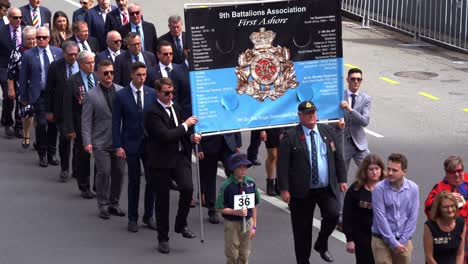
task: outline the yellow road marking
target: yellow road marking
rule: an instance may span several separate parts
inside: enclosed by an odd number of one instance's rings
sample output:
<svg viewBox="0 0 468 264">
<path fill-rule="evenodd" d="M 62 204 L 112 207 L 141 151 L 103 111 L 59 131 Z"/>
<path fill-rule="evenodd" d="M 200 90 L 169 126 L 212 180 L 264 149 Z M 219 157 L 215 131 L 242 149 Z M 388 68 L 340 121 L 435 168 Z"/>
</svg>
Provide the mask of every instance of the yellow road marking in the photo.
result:
<svg viewBox="0 0 468 264">
<path fill-rule="evenodd" d="M 393 84 L 398 84 L 400 83 L 396 81 L 386 77 L 380 77 L 379 79 L 387 82 Z"/>
<path fill-rule="evenodd" d="M 423 92 L 419 92 L 419 94 L 430 99 L 435 100 L 439 100 L 440 98 L 430 94 Z"/>
<path fill-rule="evenodd" d="M 352 68 L 358 68 L 358 69 L 360 68 L 356 66 L 351 64 L 344 64 L 345 67 Z"/>
</svg>

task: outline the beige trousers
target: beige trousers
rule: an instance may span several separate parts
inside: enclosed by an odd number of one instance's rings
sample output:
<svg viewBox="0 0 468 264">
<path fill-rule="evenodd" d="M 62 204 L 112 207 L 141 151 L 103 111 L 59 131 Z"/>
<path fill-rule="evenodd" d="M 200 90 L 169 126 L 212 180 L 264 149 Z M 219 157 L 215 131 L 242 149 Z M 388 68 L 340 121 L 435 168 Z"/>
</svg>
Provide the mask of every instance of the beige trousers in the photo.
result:
<svg viewBox="0 0 468 264">
<path fill-rule="evenodd" d="M 413 249 L 413 245 L 411 240 L 408 241 L 406 245 L 407 251 L 403 254 L 395 254 L 393 250 L 385 244 L 383 240 L 379 238 L 373 236 L 371 244 L 372 250 L 374 256 L 375 264 L 411 264 L 411 257 Z"/>
<path fill-rule="evenodd" d="M 247 221 L 246 233 L 242 233 L 242 229 L 243 221 L 231 221 L 224 218 L 225 247 L 225 254 L 227 259 L 226 264 L 247 264 L 250 253 L 250 231 L 252 227 L 252 218 Z"/>
</svg>

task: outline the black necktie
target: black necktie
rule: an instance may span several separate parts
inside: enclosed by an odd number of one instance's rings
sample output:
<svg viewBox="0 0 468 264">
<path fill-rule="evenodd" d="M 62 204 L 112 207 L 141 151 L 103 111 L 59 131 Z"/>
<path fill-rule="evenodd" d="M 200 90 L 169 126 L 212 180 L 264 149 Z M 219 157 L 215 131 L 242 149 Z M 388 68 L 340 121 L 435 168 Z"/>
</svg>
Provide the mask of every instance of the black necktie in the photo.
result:
<svg viewBox="0 0 468 264">
<path fill-rule="evenodd" d="M 141 91 L 139 90 L 136 91 L 137 97 L 137 106 L 139 111 L 142 111 L 142 102 L 141 98 L 140 94 L 141 96 Z"/>
<path fill-rule="evenodd" d="M 139 62 L 139 56 L 137 55 L 134 56 L 135 62 Z"/>
<path fill-rule="evenodd" d="M 351 108 L 354 108 L 356 98 L 355 100 L 356 96 L 356 94 L 351 94 L 351 99 L 352 97 L 351 104 Z"/>
<path fill-rule="evenodd" d="M 170 67 L 166 66 L 165 69 L 167 73 L 168 78 L 171 78 L 172 80 L 171 75 L 171 71 L 172 71 Z"/>
<path fill-rule="evenodd" d="M 311 141 L 311 149 L 312 155 L 311 159 L 312 165 L 311 163 L 312 173 L 311 181 L 313 185 L 314 185 L 318 184 L 319 180 L 318 169 L 317 150 L 314 137 L 315 131 L 312 130 L 310 133 Z"/>
<path fill-rule="evenodd" d="M 50 62 L 47 52 L 47 50 L 45 49 L 43 49 L 43 53 L 44 67 L 44 72 L 47 73 L 48 67 L 49 69 Z"/>
</svg>

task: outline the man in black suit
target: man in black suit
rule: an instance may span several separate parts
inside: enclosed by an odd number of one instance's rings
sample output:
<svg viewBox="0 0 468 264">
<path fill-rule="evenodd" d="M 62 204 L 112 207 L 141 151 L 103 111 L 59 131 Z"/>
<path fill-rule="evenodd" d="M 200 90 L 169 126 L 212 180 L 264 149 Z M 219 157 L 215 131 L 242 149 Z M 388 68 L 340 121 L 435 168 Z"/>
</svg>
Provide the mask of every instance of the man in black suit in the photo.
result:
<svg viewBox="0 0 468 264">
<path fill-rule="evenodd" d="M 312 226 L 315 204 L 319 206 L 322 217 L 321 227 L 314 248 L 326 262 L 333 262 L 333 258 L 328 249 L 328 238 L 335 228 L 339 217 L 338 198 L 339 192 L 345 192 L 347 179 L 346 168 L 344 163 L 342 145 L 336 144 L 337 138 L 334 129 L 330 126 L 322 124 L 317 124 L 317 110 L 312 101 L 305 101 L 299 104 L 298 109 L 300 124 L 286 131 L 280 143 L 277 171 L 282 199 L 289 204 L 294 240 L 297 263 L 304 264 L 309 263 L 312 243 Z"/>
<path fill-rule="evenodd" d="M 60 181 L 64 182 L 68 180 L 69 172 L 69 160 L 71 148 L 71 142 L 63 128 L 63 97 L 67 79 L 71 76 L 79 71 L 78 63 L 76 60 L 78 54 L 79 48 L 77 43 L 73 41 L 64 41 L 62 44 L 63 58 L 51 63 L 47 76 L 45 94 L 47 118 L 49 122 L 54 122 L 60 132 L 59 141 L 59 151 L 61 170 L 59 178 Z"/>
<path fill-rule="evenodd" d="M 73 12 L 72 19 L 72 21 L 73 23 L 77 21 L 84 21 L 85 17 L 86 14 L 89 9 L 92 8 L 93 4 L 93 0 L 80 0 L 81 7 Z"/>
<path fill-rule="evenodd" d="M 22 24 L 24 26 L 30 25 L 37 29 L 41 26 L 45 26 L 51 29 L 51 12 L 48 8 L 41 6 L 42 0 L 29 0 L 29 4 L 21 7 L 20 9 L 23 15 Z"/>
<path fill-rule="evenodd" d="M 76 178 L 81 195 L 85 199 L 90 199 L 94 198 L 94 194 L 90 190 L 90 154 L 84 150 L 81 127 L 82 106 L 85 99 L 86 92 L 94 88 L 98 83 L 98 79 L 94 72 L 95 58 L 94 53 L 87 51 L 81 51 L 78 55 L 77 59 L 80 69 L 80 71 L 68 78 L 63 97 L 63 129 L 69 138 L 74 140 L 73 149 L 73 177 Z"/>
<path fill-rule="evenodd" d="M 122 43 L 122 39 L 118 31 L 112 30 L 107 33 L 106 44 L 107 42 L 107 49 L 103 51 L 96 55 L 96 65 L 99 65 L 100 61 L 101 61 L 105 59 L 111 61 L 114 65 L 115 59 L 115 58 L 123 52 L 126 52 L 122 50 L 121 49 Z"/>
<path fill-rule="evenodd" d="M 182 31 L 183 27 L 182 18 L 178 15 L 174 15 L 169 17 L 168 22 L 169 31 L 158 39 L 158 43 L 164 40 L 172 44 L 172 49 L 174 52 L 172 60 L 173 63 L 180 64 L 185 63 L 186 57 L 185 57 L 187 46 L 186 33 Z"/>
<path fill-rule="evenodd" d="M 128 24 L 130 19 L 129 14 L 127 8 L 127 0 L 115 0 L 117 7 L 117 8 L 113 10 L 109 13 L 107 15 L 105 25 L 105 31 L 108 32 L 112 30 L 118 30 L 123 26 Z"/>
<path fill-rule="evenodd" d="M 3 102 L 2 108 L 1 125 L 5 127 L 5 133 L 8 138 L 14 137 L 15 133 L 18 137 L 22 136 L 22 128 L 21 121 L 15 123 L 12 117 L 12 115 L 14 108 L 14 100 L 8 96 L 7 71 L 11 52 L 18 46 L 21 46 L 22 42 L 22 29 L 21 25 L 22 14 L 20 9 L 12 7 L 8 11 L 7 16 L 9 21 L 9 25 L 0 26 L 0 48 L 0 84 L 2 88 Z M 13 131 L 13 126 L 15 127 L 15 131 Z"/>
<path fill-rule="evenodd" d="M 106 41 L 105 37 L 107 32 L 105 29 L 105 23 L 107 19 L 107 15 L 117 7 L 110 5 L 110 0 L 97 0 L 97 5 L 92 8 L 88 10 L 85 16 L 85 20 L 88 24 L 89 31 L 89 35 L 97 39 L 99 43 L 99 46 L 102 50 L 106 48 Z"/>
<path fill-rule="evenodd" d="M 173 82 L 168 78 L 163 77 L 155 82 L 157 94 L 157 99 L 146 112 L 144 120 L 147 144 L 146 152 L 148 156 L 148 164 L 150 175 L 151 185 L 156 195 L 156 213 L 158 236 L 158 250 L 162 253 L 169 253 L 169 238 L 168 234 L 169 228 L 169 184 L 171 179 L 175 181 L 178 185 L 180 194 L 177 214 L 174 228 L 176 233 L 181 233 L 184 238 L 193 238 L 196 236 L 187 228 L 187 218 L 190 208 L 190 204 L 193 192 L 193 187 L 191 171 L 191 161 L 190 157 L 192 147 L 190 143 L 189 129 L 197 123 L 197 117 L 191 116 L 184 121 L 181 117 L 180 108 L 172 102 L 174 91 Z M 199 142 L 201 136 L 196 134 L 191 138 L 195 143 Z"/>
<path fill-rule="evenodd" d="M 89 36 L 88 25 L 85 21 L 77 21 L 72 24 L 72 29 L 74 36 L 70 37 L 68 40 L 74 41 L 78 43 L 80 52 L 85 50 L 88 51 L 95 53 L 99 52 L 99 45 L 98 40 L 93 37 Z"/>
<path fill-rule="evenodd" d="M 139 34 L 141 38 L 142 42 L 142 50 L 150 52 L 155 53 L 157 46 L 157 41 L 158 43 L 157 36 L 155 26 L 151 23 L 142 20 L 142 16 L 141 7 L 137 4 L 130 4 L 128 7 L 128 13 L 130 17 L 130 21 L 127 25 L 123 25 L 119 30 L 121 36 L 125 37 L 130 32 L 135 32 Z"/>
<path fill-rule="evenodd" d="M 129 84 L 131 80 L 130 75 L 132 62 L 133 63 L 137 61 L 141 62 L 145 64 L 148 72 L 152 71 L 152 69 L 156 64 L 156 60 L 154 54 L 146 51 L 142 51 L 141 40 L 140 36 L 136 32 L 131 32 L 127 35 L 126 40 L 128 48 L 127 52 L 124 53 L 116 57 L 115 64 L 115 75 L 114 82 L 122 86 L 125 86 Z M 149 86 L 153 87 L 153 85 L 147 77 L 145 84 Z"/>
</svg>

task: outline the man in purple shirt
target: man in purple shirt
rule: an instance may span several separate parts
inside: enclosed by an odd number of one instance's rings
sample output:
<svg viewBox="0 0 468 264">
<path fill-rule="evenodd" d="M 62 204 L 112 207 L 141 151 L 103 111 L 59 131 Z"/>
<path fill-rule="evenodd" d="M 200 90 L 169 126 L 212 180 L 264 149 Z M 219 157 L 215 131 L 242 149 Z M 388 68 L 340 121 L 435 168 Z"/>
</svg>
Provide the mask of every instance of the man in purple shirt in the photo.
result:
<svg viewBox="0 0 468 264">
<path fill-rule="evenodd" d="M 406 157 L 402 154 L 394 154 L 389 155 L 387 169 L 387 178 L 377 184 L 373 192 L 372 199 L 373 209 L 374 213 L 372 229 L 372 249 L 376 264 L 388 264 L 395 263 L 402 264 L 411 263 L 411 256 L 413 248 L 411 239 L 416 229 L 419 204 L 419 190 L 417 185 L 412 181 L 405 178 L 408 163 Z"/>
</svg>

